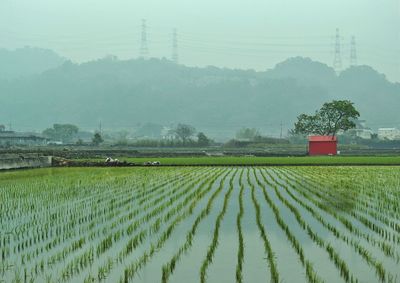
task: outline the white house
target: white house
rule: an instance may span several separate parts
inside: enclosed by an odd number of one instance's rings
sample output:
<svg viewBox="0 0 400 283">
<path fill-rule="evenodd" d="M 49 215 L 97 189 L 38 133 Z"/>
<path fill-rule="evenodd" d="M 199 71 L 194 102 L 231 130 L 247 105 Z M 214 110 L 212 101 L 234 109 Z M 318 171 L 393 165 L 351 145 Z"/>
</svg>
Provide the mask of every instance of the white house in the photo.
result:
<svg viewBox="0 0 400 283">
<path fill-rule="evenodd" d="M 356 136 L 362 139 L 372 139 L 373 134 L 374 134 L 372 130 L 368 129 L 355 129 Z"/>
<path fill-rule="evenodd" d="M 2 130 L 1 132 L 0 130 L 0 146 L 22 145 L 23 146 L 31 146 L 46 145 L 46 138 L 39 136 L 34 133 L 20 133 L 12 131 L 6 131 Z"/>
<path fill-rule="evenodd" d="M 400 140 L 400 130 L 396 128 L 379 128 L 378 131 L 378 138 L 382 140 Z"/>
<path fill-rule="evenodd" d="M 167 140 L 173 140 L 175 138 L 175 134 L 174 133 L 173 128 L 164 126 L 161 131 L 161 135 L 162 139 Z"/>
</svg>

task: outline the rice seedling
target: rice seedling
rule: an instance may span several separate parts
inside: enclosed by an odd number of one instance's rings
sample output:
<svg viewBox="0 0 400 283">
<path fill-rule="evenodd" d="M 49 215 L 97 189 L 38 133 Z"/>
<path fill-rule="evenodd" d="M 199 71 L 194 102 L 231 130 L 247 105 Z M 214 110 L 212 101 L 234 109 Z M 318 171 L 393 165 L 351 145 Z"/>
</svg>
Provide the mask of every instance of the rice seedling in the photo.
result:
<svg viewBox="0 0 400 283">
<path fill-rule="evenodd" d="M 164 283 L 168 282 L 170 277 L 176 268 L 176 264 L 180 259 L 183 254 L 189 250 L 193 243 L 194 238 L 199 225 L 204 218 L 208 216 L 211 210 L 213 203 L 217 197 L 223 189 L 225 180 L 229 174 L 225 174 L 223 178 L 221 179 L 219 187 L 214 192 L 208 201 L 206 206 L 197 217 L 188 233 L 187 233 L 185 242 L 171 258 L 167 263 L 162 266 L 162 275 L 161 282 Z M 211 190 L 211 183 L 210 188 Z"/>
<path fill-rule="evenodd" d="M 162 259 L 156 281 L 172 282 L 184 272 L 180 266 L 187 266 L 186 258 L 197 262 L 200 282 L 207 282 L 209 277 L 218 278 L 211 267 L 231 244 L 237 253 L 230 269 L 235 281 L 242 283 L 249 278 L 249 265 L 257 261 L 268 269 L 271 277 L 264 279 L 274 282 L 286 281 L 290 277 L 279 268 L 285 256 L 275 243 L 290 243 L 289 248 L 297 255 L 294 261 L 304 273 L 307 282 L 320 282 L 328 276 L 320 268 L 319 258 L 313 258 L 306 245 L 311 244 L 326 256 L 326 263 L 345 282 L 365 282 L 369 280 L 384 282 L 396 282 L 400 276 L 398 266 L 400 259 L 400 167 L 382 167 L 281 167 L 277 168 L 219 167 L 125 168 L 75 168 L 41 169 L 0 173 L 0 282 L 119 282 L 146 282 L 140 272 Z M 261 240 L 256 243 L 267 259 L 253 259 L 244 246 L 251 232 L 244 224 L 244 216 L 254 217 L 256 231 Z M 225 223 L 232 223 L 233 243 L 219 245 L 226 238 Z M 203 224 L 212 221 L 210 234 L 205 242 L 201 241 Z M 268 230 L 270 221 L 274 221 L 284 239 L 275 239 L 274 230 Z M 203 249 L 204 258 L 193 257 L 194 247 Z M 177 233 L 183 233 L 183 240 L 174 239 Z M 248 189 L 249 203 L 242 201 Z M 265 217 L 264 207 L 272 217 Z M 354 259 L 359 259 L 359 264 L 354 264 Z M 247 213 L 250 208 L 255 214 Z M 237 191 L 237 197 L 231 196 Z"/>
<path fill-rule="evenodd" d="M 238 253 L 237 257 L 236 274 L 236 281 L 237 283 L 241 283 L 243 282 L 243 278 L 242 274 L 244 257 L 244 244 L 242 228 L 242 220 L 244 213 L 243 197 L 244 187 L 242 180 L 244 171 L 242 170 L 240 174 L 239 180 L 240 190 L 238 198 L 239 210 L 236 220 L 237 229 L 238 237 Z"/>
<path fill-rule="evenodd" d="M 303 201 L 292 193 L 286 185 L 282 184 L 272 178 L 275 182 L 280 185 L 293 200 L 298 203 L 308 211 L 320 223 L 331 232 L 336 238 L 340 239 L 345 243 L 352 246 L 358 254 L 362 256 L 365 261 L 370 265 L 375 267 L 377 275 L 382 282 L 385 282 L 386 277 L 388 276 L 380 261 L 371 256 L 371 255 L 366 248 L 359 244 L 359 242 L 346 236 L 339 230 L 333 225 L 329 223 L 317 212 L 309 205 L 308 205 Z M 279 191 L 274 187 L 277 195 L 280 199 L 287 206 L 296 214 L 296 218 L 300 219 L 301 218 L 300 214 L 287 199 L 283 198 Z M 308 230 L 311 228 L 305 224 L 301 224 Z M 264 181 L 268 182 L 266 179 L 264 174 L 262 174 Z M 309 231 L 310 238 L 314 234 Z M 304 223 L 304 220 L 298 220 L 301 221 Z"/>
<path fill-rule="evenodd" d="M 249 179 L 250 179 L 249 170 L 247 172 L 247 181 L 251 188 L 251 197 L 255 208 L 256 214 L 256 222 L 259 229 L 260 235 L 263 241 L 264 245 L 265 252 L 266 252 L 271 274 L 271 282 L 279 282 L 279 273 L 278 273 L 273 251 L 270 243 L 267 236 L 264 225 L 262 224 L 261 215 L 261 211 L 260 206 L 255 196 L 255 186 L 251 183 Z"/>
<path fill-rule="evenodd" d="M 234 175 L 231 178 L 229 184 L 229 189 L 226 193 L 224 197 L 223 207 L 216 220 L 215 225 L 212 241 L 207 251 L 206 257 L 203 261 L 202 265 L 200 269 L 200 281 L 201 283 L 205 283 L 206 281 L 206 274 L 208 266 L 212 263 L 213 259 L 213 256 L 218 245 L 219 231 L 222 222 L 225 215 L 230 197 L 234 188 L 233 183 L 233 179 L 237 171 L 236 171 Z"/>
</svg>

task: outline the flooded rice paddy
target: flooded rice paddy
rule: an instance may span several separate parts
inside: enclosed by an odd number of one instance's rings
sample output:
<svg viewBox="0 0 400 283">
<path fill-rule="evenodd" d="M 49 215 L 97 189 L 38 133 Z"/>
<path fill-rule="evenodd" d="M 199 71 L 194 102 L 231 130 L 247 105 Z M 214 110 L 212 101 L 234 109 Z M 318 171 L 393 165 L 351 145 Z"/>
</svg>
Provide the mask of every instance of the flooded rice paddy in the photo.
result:
<svg viewBox="0 0 400 283">
<path fill-rule="evenodd" d="M 7 172 L 0 173 L 0 282 L 260 282 L 400 282 L 400 167 L 173 167 L 169 168 L 79 168 L 47 169 Z"/>
</svg>

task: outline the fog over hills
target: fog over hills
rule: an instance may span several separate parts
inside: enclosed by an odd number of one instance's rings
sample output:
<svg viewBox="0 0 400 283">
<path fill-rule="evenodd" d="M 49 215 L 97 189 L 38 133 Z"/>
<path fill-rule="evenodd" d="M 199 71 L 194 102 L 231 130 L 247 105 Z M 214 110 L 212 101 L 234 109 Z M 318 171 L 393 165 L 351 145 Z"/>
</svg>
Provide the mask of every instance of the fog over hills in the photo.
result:
<svg viewBox="0 0 400 283">
<path fill-rule="evenodd" d="M 42 73 L 47 70 L 58 67 L 66 60 L 51 50 L 45 49 L 28 47 L 24 47 L 12 51 L 10 50 L 0 48 L 0 79 L 12 79 L 29 76 Z"/>
<path fill-rule="evenodd" d="M 166 59 L 140 59 L 121 61 L 114 57 L 109 57 L 81 64 L 75 64 L 62 58 L 51 51 L 42 51 L 38 49 L 19 50 L 12 56 L 4 55 L 4 51 L 0 51 L 0 103 L 2 107 L 0 114 L 0 124 L 12 122 L 16 129 L 42 129 L 56 122 L 64 122 L 73 123 L 85 129 L 94 129 L 100 120 L 106 129 L 134 129 L 140 123 L 150 122 L 166 125 L 182 122 L 191 124 L 217 138 L 231 137 L 238 128 L 245 126 L 258 128 L 265 134 L 276 135 L 280 130 L 280 123 L 284 123 L 284 130 L 291 128 L 294 121 L 300 113 L 314 111 L 324 102 L 334 99 L 349 99 L 354 101 L 362 116 L 372 128 L 400 125 L 398 110 L 400 106 L 400 84 L 390 82 L 381 74 L 369 66 L 358 66 L 349 68 L 337 76 L 332 68 L 324 64 L 300 57 L 290 58 L 270 70 L 259 72 L 248 70 L 236 70 L 213 67 L 199 68 L 177 65 Z"/>
</svg>

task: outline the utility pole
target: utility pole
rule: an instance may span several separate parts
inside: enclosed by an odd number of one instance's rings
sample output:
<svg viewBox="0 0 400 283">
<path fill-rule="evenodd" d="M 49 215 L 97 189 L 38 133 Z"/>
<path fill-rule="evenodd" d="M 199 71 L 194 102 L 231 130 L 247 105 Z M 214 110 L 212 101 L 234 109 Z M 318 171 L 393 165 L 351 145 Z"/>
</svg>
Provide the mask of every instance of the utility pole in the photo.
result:
<svg viewBox="0 0 400 283">
<path fill-rule="evenodd" d="M 178 40 L 177 29 L 175 28 L 173 29 L 172 40 L 172 61 L 176 64 L 178 64 L 178 58 L 179 60 L 178 53 Z"/>
<path fill-rule="evenodd" d="M 282 139 L 283 133 L 283 124 L 281 120 L 280 125 L 280 139 Z"/>
<path fill-rule="evenodd" d="M 149 53 L 147 42 L 147 24 L 145 19 L 142 19 L 142 23 L 141 30 L 142 28 L 141 35 L 141 40 L 140 53 L 140 57 L 147 60 Z"/>
<path fill-rule="evenodd" d="M 9 126 L 9 131 L 12 131 L 12 123 L 10 121 Z"/>
<path fill-rule="evenodd" d="M 101 136 L 102 134 L 102 123 L 100 119 L 99 124 L 99 132 Z"/>
<path fill-rule="evenodd" d="M 337 74 L 339 74 L 342 69 L 342 65 L 341 50 L 341 41 L 339 29 L 338 27 L 336 30 L 335 44 L 334 49 L 334 57 L 333 66 Z"/>
<path fill-rule="evenodd" d="M 356 40 L 354 34 L 351 38 L 350 47 L 350 66 L 357 66 L 357 59 L 356 44 Z"/>
</svg>

